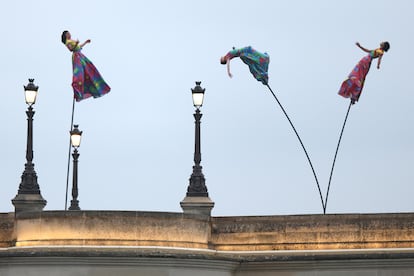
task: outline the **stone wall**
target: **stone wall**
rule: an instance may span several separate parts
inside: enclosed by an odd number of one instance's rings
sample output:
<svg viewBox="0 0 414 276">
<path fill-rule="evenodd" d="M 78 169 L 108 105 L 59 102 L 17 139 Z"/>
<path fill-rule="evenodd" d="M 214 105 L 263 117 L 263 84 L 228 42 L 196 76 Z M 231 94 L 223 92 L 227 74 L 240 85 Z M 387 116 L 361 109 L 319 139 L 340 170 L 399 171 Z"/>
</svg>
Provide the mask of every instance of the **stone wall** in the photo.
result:
<svg viewBox="0 0 414 276">
<path fill-rule="evenodd" d="M 414 213 L 384 214 L 299 215 L 287 216 L 216 217 L 201 216 L 194 214 L 151 212 L 96 211 L 46 211 L 33 213 L 0 213 L 0 276 L 25 275 L 31 276 L 56 275 L 65 276 L 74 275 L 103 276 L 108 275 L 127 276 L 131 275 L 160 276 L 267 276 L 342 275 L 375 276 L 399 276 L 414 275 Z"/>
<path fill-rule="evenodd" d="M 14 234 L 15 226 L 14 213 L 0 213 L 0 248 L 5 247 L 10 247 L 14 245 L 15 243 L 15 232 Z"/>
<path fill-rule="evenodd" d="M 113 246 L 157 246 L 199 248 L 207 248 L 210 238 L 209 221 L 194 215 L 186 215 L 178 213 L 119 211 L 47 211 L 36 213 L 23 213 L 18 215 L 15 224 L 16 241 L 15 246 L 45 246 L 68 245 Z"/>
<path fill-rule="evenodd" d="M 414 248 L 414 213 L 382 214 L 301 215 L 284 216 L 209 217 L 178 213 L 120 211 L 46 211 L 42 212 L 18 214 L 15 219 L 14 213 L 0 213 L 0 247 L 80 245 L 107 246 L 156 246 L 211 249 L 222 251 L 304 250 L 348 249 L 401 248 Z"/>
<path fill-rule="evenodd" d="M 125 276 L 268 276 L 326 276 L 330 275 L 341 276 L 403 276 L 414 275 L 414 249 L 339 250 L 304 251 L 230 252 L 201 249 L 168 248 L 162 247 L 120 247 L 70 246 L 68 247 L 17 247 L 0 249 L 0 276 L 41 276 L 48 275 L 71 276 L 75 275 L 102 276 L 108 275 Z"/>
<path fill-rule="evenodd" d="M 398 248 L 409 248 L 414 247 L 414 213 L 400 213 L 398 214 L 352 214 L 330 215 L 305 215 L 283 216 L 237 217 L 212 217 L 212 235 L 211 242 L 216 250 L 249 250 L 253 251 L 268 250 L 306 250 L 339 249 Z"/>
</svg>

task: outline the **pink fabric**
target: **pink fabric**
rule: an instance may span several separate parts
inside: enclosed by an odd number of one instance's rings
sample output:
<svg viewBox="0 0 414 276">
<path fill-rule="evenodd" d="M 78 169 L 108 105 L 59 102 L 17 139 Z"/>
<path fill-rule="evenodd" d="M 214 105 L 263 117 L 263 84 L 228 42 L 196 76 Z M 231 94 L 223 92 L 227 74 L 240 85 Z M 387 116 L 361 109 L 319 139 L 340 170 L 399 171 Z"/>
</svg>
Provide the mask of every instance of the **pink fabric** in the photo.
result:
<svg viewBox="0 0 414 276">
<path fill-rule="evenodd" d="M 349 75 L 347 79 L 342 83 L 340 90 L 338 94 L 346 98 L 351 98 L 354 102 L 358 100 L 362 92 L 366 76 L 368 74 L 371 64 L 372 60 L 371 53 L 360 60 Z"/>
</svg>

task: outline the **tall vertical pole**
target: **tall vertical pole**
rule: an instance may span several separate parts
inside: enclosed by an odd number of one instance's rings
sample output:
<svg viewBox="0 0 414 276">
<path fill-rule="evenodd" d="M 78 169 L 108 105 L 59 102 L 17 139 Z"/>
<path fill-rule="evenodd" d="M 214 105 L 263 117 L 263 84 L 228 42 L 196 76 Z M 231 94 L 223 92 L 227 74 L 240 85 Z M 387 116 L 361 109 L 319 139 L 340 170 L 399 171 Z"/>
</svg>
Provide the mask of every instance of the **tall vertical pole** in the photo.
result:
<svg viewBox="0 0 414 276">
<path fill-rule="evenodd" d="M 186 197 L 180 202 L 180 204 L 185 214 L 194 214 L 199 215 L 205 218 L 209 218 L 211 215 L 211 211 L 214 206 L 214 202 L 209 197 L 206 185 L 205 184 L 205 178 L 202 172 L 201 159 L 201 137 L 200 133 L 201 131 L 200 122 L 202 115 L 199 108 L 202 106 L 203 102 L 205 89 L 200 86 L 201 82 L 196 80 L 196 85 L 193 90 L 191 88 L 192 94 L 193 104 L 196 109 L 193 115 L 195 119 L 195 136 L 194 159 L 193 171 L 189 180 L 189 185 L 187 189 Z"/>
<path fill-rule="evenodd" d="M 195 119 L 195 141 L 194 162 L 193 171 L 190 178 L 190 184 L 187 190 L 187 196 L 208 197 L 207 187 L 205 185 L 205 178 L 202 172 L 202 166 L 200 165 L 201 161 L 201 156 L 200 121 L 202 115 L 198 107 L 193 115 Z"/>
<path fill-rule="evenodd" d="M 73 154 L 72 153 L 73 161 L 73 174 L 72 197 L 71 204 L 69 208 L 69 210 L 80 210 L 78 198 L 78 159 L 80 154 L 79 154 L 77 149 L 75 147 Z"/>
<path fill-rule="evenodd" d="M 40 188 L 37 180 L 37 176 L 33 162 L 33 119 L 35 112 L 32 106 L 35 102 L 38 87 L 33 84 L 34 79 L 29 79 L 29 84 L 25 88 L 25 92 L 26 102 L 29 106 L 26 112 L 27 118 L 27 133 L 26 156 L 25 168 L 22 174 L 17 195 L 12 199 L 12 203 L 15 207 L 15 213 L 24 212 L 42 211 L 47 202 L 45 201 L 41 195 Z M 33 92 L 35 97 L 26 97 L 29 96 L 33 96 Z"/>
<path fill-rule="evenodd" d="M 37 180 L 37 175 L 34 169 L 33 158 L 33 117 L 35 112 L 30 104 L 26 112 L 27 116 L 27 137 L 26 156 L 26 160 L 25 169 L 22 175 L 20 184 L 18 194 L 40 194 L 39 186 Z"/>
<path fill-rule="evenodd" d="M 66 183 L 65 198 L 65 212 L 67 209 L 68 194 L 69 182 L 70 162 L 71 144 L 71 140 L 69 140 L 68 154 L 67 169 Z M 70 130 L 71 132 L 73 129 L 74 112 L 75 108 L 75 98 L 73 98 L 72 107 L 71 123 Z"/>
</svg>

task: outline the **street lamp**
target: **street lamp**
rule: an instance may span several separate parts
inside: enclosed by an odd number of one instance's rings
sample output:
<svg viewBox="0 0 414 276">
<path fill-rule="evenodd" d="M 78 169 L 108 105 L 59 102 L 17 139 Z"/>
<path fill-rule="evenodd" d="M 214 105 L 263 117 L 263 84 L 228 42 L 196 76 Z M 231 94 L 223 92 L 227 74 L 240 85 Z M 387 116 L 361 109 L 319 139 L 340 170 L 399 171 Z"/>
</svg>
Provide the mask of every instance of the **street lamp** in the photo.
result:
<svg viewBox="0 0 414 276">
<path fill-rule="evenodd" d="M 29 79 L 29 84 L 26 86 L 24 86 L 25 94 L 25 98 L 26 104 L 28 104 L 30 108 L 36 101 L 37 94 L 38 90 L 38 86 L 34 85 L 33 81 L 35 80 L 33 79 Z"/>
<path fill-rule="evenodd" d="M 203 104 L 205 90 L 200 86 L 201 82 L 197 80 L 195 88 L 191 89 L 192 93 L 193 104 L 196 109 L 194 114 L 195 122 L 195 143 L 194 162 L 193 171 L 189 180 L 189 187 L 188 185 L 186 196 L 180 203 L 184 213 L 185 214 L 197 215 L 207 219 L 211 216 L 211 211 L 214 206 L 214 202 L 209 197 L 204 176 L 202 172 L 202 166 L 200 165 L 201 159 L 200 127 L 200 120 L 202 116 L 200 108 Z"/>
<path fill-rule="evenodd" d="M 73 174 L 72 197 L 71 204 L 69 208 L 69 210 L 80 210 L 79 203 L 77 199 L 78 195 L 78 159 L 80 154 L 78 152 L 78 147 L 80 146 L 81 140 L 82 131 L 78 130 L 78 125 L 74 125 L 74 128 L 70 132 L 71 143 L 74 150 L 72 155 L 73 159 Z"/>
<path fill-rule="evenodd" d="M 195 121 L 195 145 L 194 162 L 193 171 L 189 181 L 190 183 L 187 190 L 187 197 L 208 197 L 208 194 L 204 176 L 202 172 L 202 166 L 200 165 L 201 159 L 201 154 L 200 131 L 200 120 L 202 116 L 199 108 L 202 106 L 203 102 L 205 89 L 200 86 L 201 82 L 197 81 L 194 89 L 191 89 L 192 93 L 193 103 L 196 108 L 194 115 Z"/>
<path fill-rule="evenodd" d="M 193 105 L 198 109 L 203 105 L 204 95 L 205 89 L 201 88 L 200 84 L 202 83 L 199 81 L 197 81 L 194 89 L 191 89 L 192 93 Z"/>
<path fill-rule="evenodd" d="M 12 201 L 13 205 L 15 206 L 16 212 L 23 211 L 42 211 L 47 202 L 46 202 L 41 195 L 39 186 L 37 180 L 37 175 L 34 169 L 33 158 L 33 117 L 35 113 L 32 107 L 36 100 L 38 88 L 34 83 L 34 79 L 29 79 L 29 85 L 24 86 L 25 94 L 25 99 L 28 109 L 26 112 L 28 125 L 27 136 L 26 159 L 25 169 L 21 177 L 21 184 L 20 182 L 18 193 Z"/>
</svg>

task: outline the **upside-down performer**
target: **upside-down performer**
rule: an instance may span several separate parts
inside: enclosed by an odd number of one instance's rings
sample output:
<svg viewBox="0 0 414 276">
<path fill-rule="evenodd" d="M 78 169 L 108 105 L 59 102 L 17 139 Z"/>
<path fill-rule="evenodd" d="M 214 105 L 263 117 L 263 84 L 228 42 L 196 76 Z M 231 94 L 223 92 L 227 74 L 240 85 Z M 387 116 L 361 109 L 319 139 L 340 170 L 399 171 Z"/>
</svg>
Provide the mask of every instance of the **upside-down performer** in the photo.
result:
<svg viewBox="0 0 414 276">
<path fill-rule="evenodd" d="M 338 94 L 346 98 L 350 98 L 352 104 L 359 100 L 364 84 L 366 76 L 368 73 L 373 59 L 378 59 L 377 65 L 377 69 L 380 69 L 381 60 L 384 53 L 388 51 L 390 47 L 389 42 L 381 42 L 380 47 L 374 50 L 369 50 L 363 47 L 357 41 L 356 45 L 363 51 L 368 53 L 368 55 L 362 58 L 354 68 L 347 78 L 342 84 L 340 90 Z"/>
<path fill-rule="evenodd" d="M 236 57 L 240 57 L 243 62 L 248 65 L 250 71 L 255 78 L 260 81 L 266 86 L 268 82 L 268 67 L 270 59 L 268 54 L 259 52 L 254 49 L 250 46 L 247 47 L 236 49 L 233 46 L 233 50 L 229 51 L 226 55 L 221 57 L 220 60 L 221 64 L 227 64 L 227 72 L 229 77 L 233 77 L 230 71 L 230 60 Z"/>
<path fill-rule="evenodd" d="M 62 43 L 72 52 L 73 72 L 73 78 L 72 85 L 74 93 L 74 97 L 77 102 L 90 97 L 98 98 L 106 94 L 110 91 L 110 87 L 104 80 L 96 68 L 90 60 L 86 56 L 82 54 L 81 49 L 87 44 L 91 42 L 89 39 L 82 43 L 79 43 L 79 40 L 72 40 L 71 35 L 69 31 L 64 31 L 62 34 Z"/>
<path fill-rule="evenodd" d="M 234 48 L 225 55 L 220 58 L 220 64 L 227 64 L 227 72 L 229 77 L 233 77 L 230 71 L 230 60 L 236 57 L 240 57 L 243 62 L 248 65 L 250 71 L 256 80 L 262 82 L 262 84 L 267 86 L 288 120 L 298 139 L 304 151 L 309 163 L 313 173 L 317 186 L 321 200 L 322 205 L 324 208 L 324 203 L 319 183 L 314 169 L 309 156 L 300 137 L 288 115 L 268 83 L 268 67 L 270 59 L 268 54 L 259 52 L 249 46 L 243 48 L 237 49 Z"/>
</svg>

